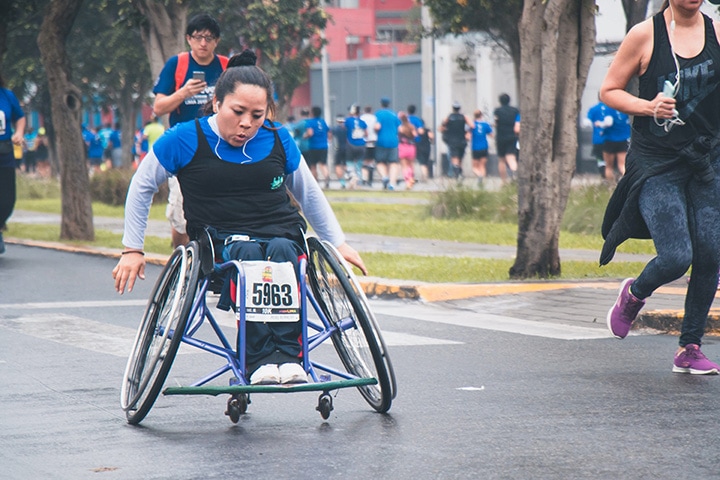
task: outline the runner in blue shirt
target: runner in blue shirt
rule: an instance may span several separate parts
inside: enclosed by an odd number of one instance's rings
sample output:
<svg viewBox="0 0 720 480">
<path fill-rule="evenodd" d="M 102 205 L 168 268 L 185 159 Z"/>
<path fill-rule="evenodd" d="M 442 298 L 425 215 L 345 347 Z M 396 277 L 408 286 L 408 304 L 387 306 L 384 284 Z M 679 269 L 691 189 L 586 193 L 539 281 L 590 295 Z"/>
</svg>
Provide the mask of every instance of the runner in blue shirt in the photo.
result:
<svg viewBox="0 0 720 480">
<path fill-rule="evenodd" d="M 298 256 L 303 253 L 305 217 L 319 237 L 334 244 L 345 259 L 367 273 L 360 255 L 349 246 L 326 198 L 313 178 L 290 133 L 279 124 L 268 120 L 275 110 L 271 79 L 255 65 L 256 56 L 247 51 L 234 57 L 216 85 L 212 106 L 212 115 L 173 127 L 155 143 L 139 167 L 130 185 L 125 207 L 124 252 L 113 272 L 116 290 L 122 294 L 126 288 L 131 291 L 137 278 L 144 279 L 145 261 L 143 249 L 146 225 L 153 196 L 159 185 L 173 175 L 177 176 L 184 195 L 184 210 L 191 238 L 200 238 L 207 231 L 224 260 L 268 260 L 298 264 Z M 298 383 L 307 381 L 299 356 L 301 348 L 299 343 L 301 322 L 247 322 L 246 353 L 247 374 L 251 384 Z M 230 281 L 225 280 L 218 307 L 229 308 Z M 291 197 L 290 193 L 300 206 L 303 216 Z"/>
<path fill-rule="evenodd" d="M 615 167 L 621 177 L 625 174 L 625 161 L 630 139 L 631 131 L 630 120 L 628 115 L 624 113 L 606 106 L 605 117 L 603 124 L 604 129 L 603 136 L 605 140 L 603 143 L 603 155 L 606 167 L 605 170 L 605 178 L 611 184 L 615 184 Z"/>
<path fill-rule="evenodd" d="M 399 143 L 398 128 L 401 123 L 396 113 L 389 108 L 390 102 L 390 98 L 384 97 L 381 100 L 381 108 L 374 113 L 377 121 L 374 127 L 377 133 L 377 139 L 375 153 L 375 157 L 378 171 L 381 175 L 384 189 L 393 190 L 396 183 L 399 169 L 399 164 L 398 147 Z"/>
<path fill-rule="evenodd" d="M 5 246 L 2 233 L 6 228 L 6 222 L 14 208 L 16 200 L 16 161 L 14 155 L 14 145 L 22 145 L 26 122 L 24 113 L 15 94 L 10 90 L 5 88 L 3 80 L 0 76 L 0 254 L 5 252 Z"/>
<path fill-rule="evenodd" d="M 605 178 L 605 164 L 603 152 L 603 144 L 605 140 L 603 133 L 604 129 L 603 126 L 606 115 L 607 106 L 603 102 L 599 102 L 588 110 L 587 117 L 592 126 L 592 156 L 596 159 L 598 168 L 601 175 Z"/>
<path fill-rule="evenodd" d="M 483 116 L 482 111 L 478 109 L 474 113 L 474 125 L 472 133 L 472 170 L 478 178 L 478 186 L 482 188 L 484 179 L 486 176 L 486 167 L 488 156 L 488 143 L 487 136 L 492 134 L 493 130 L 489 123 L 482 120 Z"/>
<path fill-rule="evenodd" d="M 347 142 L 348 142 L 346 154 L 347 171 L 352 176 L 351 181 L 351 188 L 353 188 L 356 184 L 362 180 L 362 166 L 366 148 L 367 126 L 366 122 L 359 117 L 360 113 L 360 106 L 355 104 L 351 106 L 348 117 L 344 120 L 347 131 Z"/>
<path fill-rule="evenodd" d="M 317 170 L 319 165 L 325 184 L 325 188 L 329 188 L 329 172 L 327 164 L 328 150 L 328 140 L 333 137 L 330 134 L 328 125 L 322 117 L 322 109 L 316 105 L 311 108 L 312 118 L 305 119 L 305 132 L 303 136 L 308 140 L 308 149 L 305 153 L 305 157 L 311 171 L 316 180 L 318 180 L 318 174 Z"/>
</svg>

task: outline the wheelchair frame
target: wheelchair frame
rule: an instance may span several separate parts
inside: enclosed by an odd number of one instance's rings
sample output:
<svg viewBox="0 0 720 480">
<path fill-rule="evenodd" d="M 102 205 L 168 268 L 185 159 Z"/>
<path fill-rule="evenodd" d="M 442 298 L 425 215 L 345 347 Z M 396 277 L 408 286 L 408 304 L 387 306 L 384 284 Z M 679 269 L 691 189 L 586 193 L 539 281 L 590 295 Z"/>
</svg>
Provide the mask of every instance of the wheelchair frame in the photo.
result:
<svg viewBox="0 0 720 480">
<path fill-rule="evenodd" d="M 300 260 L 300 313 L 302 325 L 302 363 L 310 383 L 290 385 L 250 385 L 245 374 L 245 279 L 243 262 L 235 260 L 208 267 L 207 258 L 214 258 L 213 253 L 205 253 L 196 240 L 175 249 L 156 282 L 138 330 L 124 373 L 121 392 L 121 404 L 129 424 L 139 424 L 149 412 L 161 391 L 181 342 L 225 359 L 225 365 L 200 378 L 188 386 L 165 388 L 163 395 L 230 393 L 225 413 L 235 424 L 247 410 L 251 393 L 309 391 L 320 391 L 317 408 L 323 419 L 328 419 L 334 406 L 329 391 L 355 386 L 371 407 L 382 414 L 389 410 L 397 389 L 394 372 L 382 335 L 362 289 L 347 263 L 332 245 L 311 236 L 307 240 L 307 259 Z M 237 349 L 233 348 L 207 304 L 206 297 L 213 271 L 221 274 L 232 269 L 236 272 L 235 313 L 237 324 Z M 330 339 L 345 370 L 313 361 L 309 353 Z M 196 338 L 201 326 L 207 324 L 214 333 L 217 343 Z M 228 386 L 210 385 L 212 381 L 227 373 L 232 374 Z M 308 302 L 317 315 L 318 321 L 308 320 Z"/>
</svg>

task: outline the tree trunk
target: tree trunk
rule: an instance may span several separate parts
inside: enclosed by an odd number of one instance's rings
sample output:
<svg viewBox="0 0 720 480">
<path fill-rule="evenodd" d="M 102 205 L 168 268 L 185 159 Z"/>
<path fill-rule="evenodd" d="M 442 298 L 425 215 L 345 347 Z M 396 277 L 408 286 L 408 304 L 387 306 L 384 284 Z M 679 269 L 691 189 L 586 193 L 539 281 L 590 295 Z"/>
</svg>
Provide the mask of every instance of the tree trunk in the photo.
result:
<svg viewBox="0 0 720 480">
<path fill-rule="evenodd" d="M 133 98 L 133 91 L 127 86 L 120 91 L 118 108 L 121 114 L 121 147 L 122 168 L 131 168 L 134 160 L 132 150 L 134 142 L 134 136 L 136 128 L 136 119 L 142 103 L 142 97 Z"/>
<path fill-rule="evenodd" d="M 152 74 L 154 78 L 158 77 L 167 59 L 183 51 L 187 50 L 185 46 L 185 31 L 187 24 L 187 17 L 188 7 L 187 2 L 180 0 L 174 0 L 165 2 L 154 0 L 137 0 L 136 5 L 142 14 L 146 16 L 148 20 L 141 28 L 141 36 L 149 61 Z"/>
<path fill-rule="evenodd" d="M 67 39 L 83 0 L 53 0 L 47 7 L 37 42 L 47 75 L 51 101 L 52 119 L 56 142 L 56 153 L 61 167 L 61 196 L 62 202 L 61 239 L 79 240 L 94 241 L 94 229 L 85 150 L 80 127 L 81 97 L 80 90 L 70 81 L 69 66 L 70 62 L 65 47 Z"/>
<path fill-rule="evenodd" d="M 649 0 L 622 0 L 622 3 L 626 19 L 626 32 L 630 30 L 634 25 L 643 21 L 647 18 L 647 13 L 649 2 Z"/>
<path fill-rule="evenodd" d="M 518 234 L 516 259 L 509 272 L 511 278 L 549 277 L 560 275 L 559 238 L 561 222 L 570 191 L 571 181 L 575 168 L 577 145 L 577 125 L 581 94 L 584 88 L 593 54 L 595 38 L 595 0 L 525 0 L 520 30 L 521 52 L 521 83 L 522 127 L 520 137 L 521 155 L 518 171 Z"/>
</svg>

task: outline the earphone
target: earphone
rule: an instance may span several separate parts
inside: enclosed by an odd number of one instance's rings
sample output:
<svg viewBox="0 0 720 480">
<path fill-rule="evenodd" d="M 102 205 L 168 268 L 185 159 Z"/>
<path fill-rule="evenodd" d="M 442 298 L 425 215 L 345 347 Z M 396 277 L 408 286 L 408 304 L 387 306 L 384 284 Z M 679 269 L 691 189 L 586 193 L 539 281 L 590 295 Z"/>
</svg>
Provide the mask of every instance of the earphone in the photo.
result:
<svg viewBox="0 0 720 480">
<path fill-rule="evenodd" d="M 666 79 L 663 91 L 663 95 L 675 98 L 679 90 L 680 84 L 680 68 L 679 61 L 675 52 L 673 44 L 674 33 L 676 25 L 674 15 L 674 10 L 668 1 L 668 7 L 671 13 L 670 30 L 668 37 L 671 53 L 676 69 L 675 82 L 673 83 Z M 673 118 L 658 121 L 657 116 L 657 110 L 660 104 L 657 104 L 653 116 L 656 125 L 661 126 L 667 133 L 675 125 L 683 125 L 686 123 L 681 119 L 679 118 L 677 110 L 673 110 Z"/>
</svg>

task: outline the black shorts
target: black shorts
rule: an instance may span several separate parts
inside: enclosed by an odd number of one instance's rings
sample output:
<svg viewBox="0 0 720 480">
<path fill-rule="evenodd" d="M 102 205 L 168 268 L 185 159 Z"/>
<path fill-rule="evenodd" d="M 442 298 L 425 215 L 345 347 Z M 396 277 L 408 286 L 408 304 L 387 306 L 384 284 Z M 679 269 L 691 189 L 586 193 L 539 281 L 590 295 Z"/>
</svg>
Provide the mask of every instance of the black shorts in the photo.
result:
<svg viewBox="0 0 720 480">
<path fill-rule="evenodd" d="M 430 153 L 431 153 L 430 149 L 421 148 L 417 148 L 416 157 L 417 160 L 420 165 L 428 165 L 430 161 Z"/>
<path fill-rule="evenodd" d="M 366 147 L 364 146 L 348 145 L 346 152 L 346 161 L 350 162 L 357 161 L 361 161 L 364 159 L 365 151 Z"/>
<path fill-rule="evenodd" d="M 497 140 L 496 144 L 497 148 L 497 156 L 503 157 L 506 155 L 517 155 L 517 139 L 513 138 L 512 139 L 508 138 L 510 139 Z"/>
<path fill-rule="evenodd" d="M 334 153 L 334 165 L 337 165 L 342 166 L 346 165 L 347 154 L 346 150 L 336 150 Z"/>
<path fill-rule="evenodd" d="M 364 160 L 368 160 L 373 161 L 375 160 L 375 147 L 374 145 L 372 146 L 367 146 L 365 147 Z"/>
<path fill-rule="evenodd" d="M 602 159 L 603 155 L 603 144 L 593 144 L 592 151 L 591 153 L 594 158 L 598 159 Z"/>
<path fill-rule="evenodd" d="M 475 160 L 479 160 L 483 158 L 487 158 L 488 156 L 488 151 L 489 150 L 486 149 L 482 150 L 473 150 L 472 153 L 472 159 Z"/>
<path fill-rule="evenodd" d="M 628 141 L 627 140 L 623 141 L 616 141 L 618 142 L 611 141 L 607 141 L 603 143 L 603 152 L 608 153 L 616 153 L 627 152 L 628 148 Z"/>
<path fill-rule="evenodd" d="M 461 158 L 464 156 L 467 145 L 467 144 L 459 144 L 454 145 L 448 145 L 449 154 L 451 158 Z"/>
<path fill-rule="evenodd" d="M 319 164 L 327 164 L 328 149 L 318 150 L 312 149 L 305 152 L 305 158 L 309 166 L 313 166 Z"/>
</svg>

